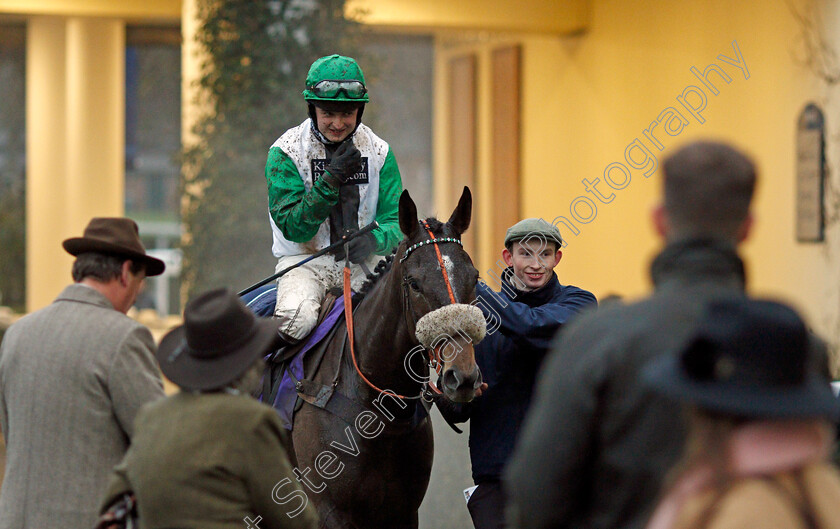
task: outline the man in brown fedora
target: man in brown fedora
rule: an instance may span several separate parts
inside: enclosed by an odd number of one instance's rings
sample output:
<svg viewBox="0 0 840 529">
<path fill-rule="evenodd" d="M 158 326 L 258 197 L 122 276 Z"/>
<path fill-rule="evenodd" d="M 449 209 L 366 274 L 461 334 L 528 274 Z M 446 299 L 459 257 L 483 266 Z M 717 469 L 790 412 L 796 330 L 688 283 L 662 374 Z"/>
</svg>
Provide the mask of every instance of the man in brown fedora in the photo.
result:
<svg viewBox="0 0 840 529">
<path fill-rule="evenodd" d="M 0 495 L 0 529 L 60 527 L 69 529 L 95 526 L 99 502 L 112 467 L 122 459 L 132 437 L 135 415 L 142 405 L 163 396 L 162 382 L 154 356 L 155 346 L 150 331 L 125 315 L 136 299 L 146 277 L 163 273 L 165 263 L 146 254 L 135 222 L 126 218 L 93 218 L 81 237 L 66 239 L 62 246 L 76 258 L 72 268 L 73 284 L 64 289 L 52 304 L 23 318 L 9 328 L 0 347 L 0 425 L 7 444 L 7 465 Z"/>
</svg>

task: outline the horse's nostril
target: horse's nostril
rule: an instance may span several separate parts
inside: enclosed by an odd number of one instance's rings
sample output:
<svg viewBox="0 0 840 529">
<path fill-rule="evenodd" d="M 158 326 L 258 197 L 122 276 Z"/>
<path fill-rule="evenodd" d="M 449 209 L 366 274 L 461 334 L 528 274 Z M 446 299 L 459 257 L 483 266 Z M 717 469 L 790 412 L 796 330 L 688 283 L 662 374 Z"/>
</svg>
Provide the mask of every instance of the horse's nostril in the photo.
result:
<svg viewBox="0 0 840 529">
<path fill-rule="evenodd" d="M 443 384 L 444 388 L 454 391 L 460 386 L 461 382 L 461 378 L 456 371 L 452 369 L 447 369 L 443 374 Z"/>
<path fill-rule="evenodd" d="M 470 374 L 465 376 L 459 371 L 455 369 L 447 369 L 442 376 L 442 383 L 444 388 L 450 391 L 454 391 L 466 388 L 478 388 L 482 382 L 482 376 L 479 368 L 476 366 Z"/>
<path fill-rule="evenodd" d="M 473 381 L 473 389 L 478 388 L 482 384 L 483 380 L 480 369 L 477 365 L 474 370 L 469 379 Z"/>
</svg>

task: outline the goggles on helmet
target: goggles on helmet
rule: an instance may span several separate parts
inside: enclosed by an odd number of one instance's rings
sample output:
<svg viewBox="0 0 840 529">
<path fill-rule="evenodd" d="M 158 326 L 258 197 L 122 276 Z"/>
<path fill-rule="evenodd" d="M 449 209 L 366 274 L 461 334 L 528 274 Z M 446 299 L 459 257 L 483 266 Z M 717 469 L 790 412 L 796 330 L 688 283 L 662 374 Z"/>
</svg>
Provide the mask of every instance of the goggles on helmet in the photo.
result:
<svg viewBox="0 0 840 529">
<path fill-rule="evenodd" d="M 360 81 L 352 80 L 322 80 L 307 88 L 317 97 L 326 98 L 337 98 L 343 92 L 348 99 L 362 99 L 367 92 L 366 87 Z"/>
</svg>

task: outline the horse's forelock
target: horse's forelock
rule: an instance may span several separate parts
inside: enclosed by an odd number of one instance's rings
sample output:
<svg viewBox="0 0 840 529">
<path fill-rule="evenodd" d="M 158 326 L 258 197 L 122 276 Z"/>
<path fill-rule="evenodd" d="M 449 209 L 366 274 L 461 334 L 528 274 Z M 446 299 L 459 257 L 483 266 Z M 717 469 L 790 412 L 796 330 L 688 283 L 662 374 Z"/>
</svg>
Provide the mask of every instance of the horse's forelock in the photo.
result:
<svg viewBox="0 0 840 529">
<path fill-rule="evenodd" d="M 436 237 L 450 236 L 454 234 L 454 229 L 434 217 L 429 217 L 424 221 L 428 227 Z M 424 225 L 419 235 L 418 242 L 429 238 L 429 235 Z"/>
</svg>

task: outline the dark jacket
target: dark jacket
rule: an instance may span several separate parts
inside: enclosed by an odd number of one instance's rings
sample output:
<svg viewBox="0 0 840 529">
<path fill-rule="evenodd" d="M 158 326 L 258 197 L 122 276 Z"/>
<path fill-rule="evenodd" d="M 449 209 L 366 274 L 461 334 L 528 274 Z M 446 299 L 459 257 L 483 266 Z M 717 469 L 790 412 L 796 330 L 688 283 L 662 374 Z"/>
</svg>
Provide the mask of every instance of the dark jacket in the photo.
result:
<svg viewBox="0 0 840 529">
<path fill-rule="evenodd" d="M 744 294 L 744 268 L 733 246 L 721 242 L 692 240 L 670 244 L 655 260 L 651 269 L 656 291 L 651 298 L 638 303 L 611 307 L 580 318 L 565 330 L 547 358 L 537 385 L 535 400 L 504 478 L 511 499 L 509 517 L 514 527 L 595 529 L 642 528 L 650 512 L 668 468 L 678 459 L 684 445 L 685 427 L 679 404 L 653 394 L 639 383 L 639 370 L 650 359 L 675 349 L 687 339 L 708 299 Z"/>
<path fill-rule="evenodd" d="M 584 309 L 596 305 L 596 298 L 589 292 L 573 286 L 562 286 L 554 273 L 547 284 L 536 291 L 526 292 L 516 290 L 509 280 L 511 268 L 503 274 L 503 288 L 499 294 L 480 282 L 477 288 L 478 303 L 488 323 L 488 334 L 475 348 L 476 361 L 489 388 L 470 405 L 453 406 L 446 416 L 456 422 L 470 421 L 470 452 L 473 478 L 476 484 L 486 481 L 498 481 L 513 448 L 532 395 L 536 374 L 556 332 L 571 318 Z"/>
</svg>

